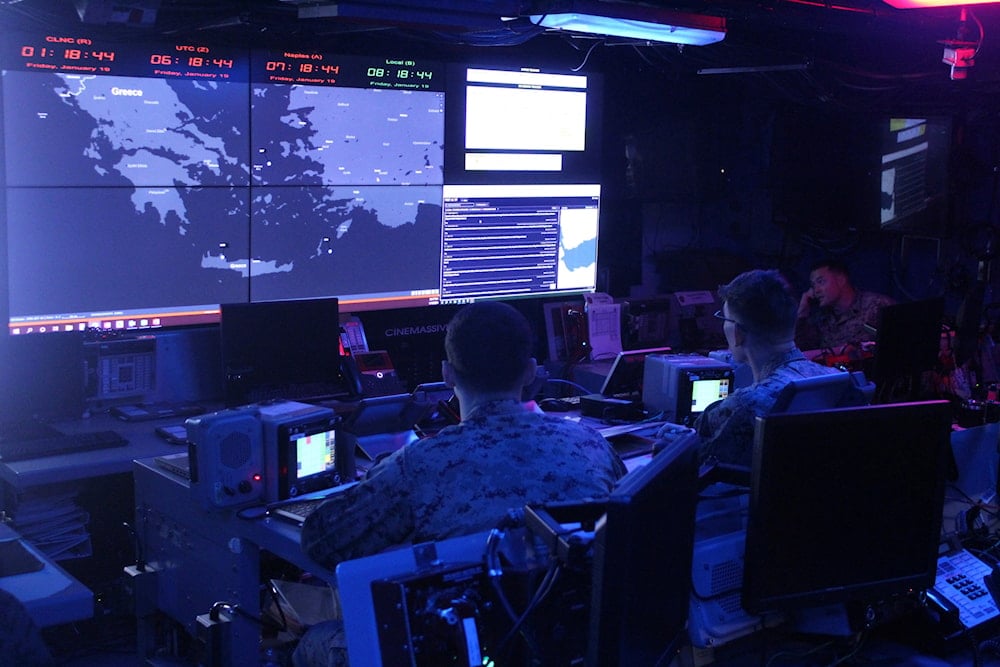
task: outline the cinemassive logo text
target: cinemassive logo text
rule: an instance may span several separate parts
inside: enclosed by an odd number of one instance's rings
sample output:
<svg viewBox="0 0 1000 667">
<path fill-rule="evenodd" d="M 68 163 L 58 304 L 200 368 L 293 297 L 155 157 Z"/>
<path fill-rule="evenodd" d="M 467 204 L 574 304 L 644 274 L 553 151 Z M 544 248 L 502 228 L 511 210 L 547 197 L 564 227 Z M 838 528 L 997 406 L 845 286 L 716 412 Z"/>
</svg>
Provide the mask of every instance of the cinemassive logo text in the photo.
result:
<svg viewBox="0 0 1000 667">
<path fill-rule="evenodd" d="M 387 328 L 385 331 L 385 337 L 411 336 L 418 335 L 426 335 L 442 333 L 446 331 L 446 324 L 433 324 L 408 327 L 399 327 Z"/>
</svg>

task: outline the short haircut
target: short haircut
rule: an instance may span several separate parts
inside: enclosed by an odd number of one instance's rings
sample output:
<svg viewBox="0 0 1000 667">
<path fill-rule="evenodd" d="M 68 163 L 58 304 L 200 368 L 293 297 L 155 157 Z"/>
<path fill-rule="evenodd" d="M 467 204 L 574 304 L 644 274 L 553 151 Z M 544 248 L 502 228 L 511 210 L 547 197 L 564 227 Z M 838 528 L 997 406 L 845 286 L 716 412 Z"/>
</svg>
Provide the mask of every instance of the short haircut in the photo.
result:
<svg viewBox="0 0 1000 667">
<path fill-rule="evenodd" d="M 502 302 L 485 301 L 465 306 L 454 315 L 448 325 L 445 340 L 445 349 L 448 360 L 461 383 L 477 391 L 502 391 L 519 388 L 531 358 L 534 340 L 533 332 L 526 318 L 514 308 Z"/>
<path fill-rule="evenodd" d="M 744 330 L 753 335 L 758 336 L 766 342 L 779 343 L 788 340 L 794 336 L 798 307 L 798 300 L 787 280 L 777 270 L 752 270 L 739 275 L 726 285 L 719 287 L 719 299 L 728 304 L 729 312 Z"/>
<path fill-rule="evenodd" d="M 840 274 L 850 279 L 850 272 L 846 263 L 842 260 L 830 258 L 814 261 L 809 269 L 809 273 L 819 269 L 825 268 L 832 272 Z"/>
</svg>

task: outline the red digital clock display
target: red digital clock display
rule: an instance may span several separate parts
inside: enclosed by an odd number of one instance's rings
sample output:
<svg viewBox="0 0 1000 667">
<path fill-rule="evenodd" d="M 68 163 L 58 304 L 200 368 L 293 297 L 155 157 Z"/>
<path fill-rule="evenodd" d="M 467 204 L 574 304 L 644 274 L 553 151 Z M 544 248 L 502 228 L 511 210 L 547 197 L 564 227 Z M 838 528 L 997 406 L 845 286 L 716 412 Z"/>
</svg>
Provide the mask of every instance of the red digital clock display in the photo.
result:
<svg viewBox="0 0 1000 667">
<path fill-rule="evenodd" d="M 340 72 L 340 65 L 335 65 L 307 62 L 291 62 L 279 60 L 270 60 L 265 62 L 265 71 L 272 72 L 282 72 L 311 75 L 309 74 L 338 75 Z"/>
<path fill-rule="evenodd" d="M 154 76 L 168 78 L 192 78 L 226 80 L 245 80 L 246 52 L 240 49 L 222 48 L 195 43 L 166 43 L 132 44 L 125 46 L 101 44 L 91 37 L 35 34 L 22 36 L 7 43 L 12 47 L 5 59 L 5 66 L 13 66 L 31 70 L 42 70 L 78 73 L 111 74 L 122 76 Z"/>
<path fill-rule="evenodd" d="M 209 47 L 202 45 L 176 44 L 171 47 L 161 49 L 149 55 L 148 63 L 154 67 L 153 73 L 162 76 L 209 76 L 224 79 L 230 78 L 230 73 L 237 66 L 237 61 L 231 57 L 220 57 Z"/>
<path fill-rule="evenodd" d="M 27 59 L 39 58 L 44 59 L 59 59 L 72 61 L 87 60 L 93 60 L 113 62 L 116 56 L 116 51 L 87 49 L 76 47 L 63 47 L 43 46 L 23 45 L 20 49 L 20 55 Z"/>
<path fill-rule="evenodd" d="M 158 54 L 151 54 L 149 61 L 151 65 L 190 67 L 196 68 L 211 67 L 230 69 L 234 68 L 234 60 L 230 59 L 201 56 Z"/>
</svg>

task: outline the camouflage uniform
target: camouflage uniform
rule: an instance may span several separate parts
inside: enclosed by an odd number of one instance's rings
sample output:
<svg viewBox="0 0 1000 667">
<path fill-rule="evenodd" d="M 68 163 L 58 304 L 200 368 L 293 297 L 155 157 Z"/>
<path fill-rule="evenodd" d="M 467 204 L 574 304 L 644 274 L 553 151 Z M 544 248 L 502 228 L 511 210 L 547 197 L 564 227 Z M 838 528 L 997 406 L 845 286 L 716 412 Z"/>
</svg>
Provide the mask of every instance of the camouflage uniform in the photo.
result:
<svg viewBox="0 0 1000 667">
<path fill-rule="evenodd" d="M 700 454 L 701 459 L 714 458 L 723 463 L 747 466 L 751 465 L 755 418 L 769 413 L 781 389 L 793 379 L 842 372 L 837 369 L 821 365 L 807 360 L 798 349 L 794 349 L 772 366 L 762 369 L 760 381 L 736 391 L 725 399 L 709 406 L 695 421 L 693 428 L 701 435 Z"/>
<path fill-rule="evenodd" d="M 332 570 L 341 561 L 369 555 L 402 544 L 441 540 L 494 528 L 509 510 L 533 504 L 606 496 L 627 469 L 607 441 L 593 429 L 559 417 L 532 412 L 516 401 L 497 401 L 478 408 L 458 425 L 446 428 L 436 435 L 403 448 L 373 467 L 364 481 L 327 501 L 308 518 L 302 530 L 302 548 L 313 560 Z M 293 658 L 296 665 L 346 665 L 342 625 L 334 622 L 313 628 L 303 638 Z"/>
<path fill-rule="evenodd" d="M 592 429 L 561 418 L 531 412 L 515 401 L 501 401 L 484 405 L 458 425 L 399 450 L 372 469 L 366 480 L 323 504 L 308 519 L 302 529 L 302 547 L 317 562 L 331 569 L 342 561 L 376 553 L 392 546 L 461 536 L 494 527 L 508 510 L 529 504 L 605 496 L 626 468 L 606 440 Z"/>
<path fill-rule="evenodd" d="M 858 291 L 852 303 L 847 310 L 839 314 L 831 308 L 816 308 L 805 323 L 800 320 L 800 328 L 796 337 L 797 344 L 803 349 L 835 349 L 850 344 L 857 344 L 874 339 L 874 333 L 864 325 L 869 325 L 873 329 L 877 326 L 879 309 L 886 305 L 894 304 L 895 300 L 888 296 L 873 292 Z"/>
</svg>

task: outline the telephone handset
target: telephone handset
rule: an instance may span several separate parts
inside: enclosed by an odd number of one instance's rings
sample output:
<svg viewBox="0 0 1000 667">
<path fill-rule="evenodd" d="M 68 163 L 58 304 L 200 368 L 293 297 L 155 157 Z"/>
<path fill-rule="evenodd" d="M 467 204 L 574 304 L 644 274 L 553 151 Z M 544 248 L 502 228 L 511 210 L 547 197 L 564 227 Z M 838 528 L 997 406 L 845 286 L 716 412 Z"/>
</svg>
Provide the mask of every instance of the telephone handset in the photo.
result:
<svg viewBox="0 0 1000 667">
<path fill-rule="evenodd" d="M 361 397 L 364 393 L 361 373 L 354 355 L 368 351 L 368 346 L 362 322 L 357 316 L 342 316 L 340 330 L 341 366 L 341 374 L 348 393 L 352 397 Z"/>
<path fill-rule="evenodd" d="M 346 351 L 351 355 L 361 352 L 365 352 L 369 351 L 368 343 L 365 333 L 363 324 L 358 316 L 341 316 L 340 320 L 341 330 L 341 338 L 342 344 Z"/>
<path fill-rule="evenodd" d="M 361 375 L 354 357 L 349 355 L 345 355 L 341 357 L 341 374 L 346 390 L 351 398 L 361 397 L 364 393 Z"/>
</svg>

